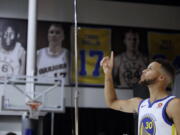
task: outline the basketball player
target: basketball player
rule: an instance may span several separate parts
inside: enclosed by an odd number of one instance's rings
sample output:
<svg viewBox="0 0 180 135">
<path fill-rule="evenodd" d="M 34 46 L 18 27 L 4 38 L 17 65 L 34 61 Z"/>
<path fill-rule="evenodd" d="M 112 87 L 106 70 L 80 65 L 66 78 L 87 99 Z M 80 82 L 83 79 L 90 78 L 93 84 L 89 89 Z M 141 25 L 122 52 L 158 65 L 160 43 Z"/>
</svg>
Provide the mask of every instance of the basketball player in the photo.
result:
<svg viewBox="0 0 180 135">
<path fill-rule="evenodd" d="M 38 52 L 37 59 L 37 74 L 42 77 L 52 77 L 59 78 L 57 77 L 63 76 L 65 79 L 65 84 L 69 84 L 68 73 L 69 66 L 68 61 L 68 50 L 64 48 L 63 49 L 62 43 L 65 37 L 64 32 L 64 31 L 61 25 L 57 24 L 51 24 L 48 31 L 48 40 L 49 44 L 48 47 L 40 49 Z M 42 78 L 41 81 L 43 81 Z"/>
<path fill-rule="evenodd" d="M 114 77 L 119 79 L 119 83 L 121 87 L 130 87 L 132 88 L 134 84 L 137 84 L 140 77 L 140 72 L 146 67 L 147 59 L 147 58 L 142 55 L 139 51 L 139 44 L 140 42 L 139 35 L 136 31 L 130 30 L 129 30 L 125 32 L 124 36 L 124 40 L 123 42 L 126 48 L 126 51 L 116 56 L 115 59 L 114 65 L 113 74 Z"/>
<path fill-rule="evenodd" d="M 113 109 L 125 112 L 133 113 L 137 112 L 139 117 L 138 124 L 138 134 L 141 135 L 175 135 L 176 132 L 178 133 L 176 135 L 180 135 L 180 99 L 173 96 L 169 96 L 167 91 L 166 90 L 167 86 L 173 82 L 174 78 L 174 71 L 171 65 L 165 61 L 160 60 L 154 61 L 153 62 L 149 64 L 147 68 L 143 70 L 139 83 L 143 84 L 148 86 L 150 94 L 150 98 L 148 99 L 143 100 L 140 98 L 133 98 L 125 100 L 117 99 L 117 98 L 113 84 L 112 74 L 113 64 L 114 59 L 113 56 L 113 51 L 110 58 L 105 56 L 101 62 L 101 65 L 103 68 L 105 75 L 105 99 L 108 106 Z"/>
<path fill-rule="evenodd" d="M 20 42 L 17 41 L 18 37 L 18 33 L 16 29 L 15 25 L 7 23 L 3 28 L 3 32 L 1 40 L 0 53 L 0 77 L 1 79 L 5 76 L 19 75 L 23 75 L 25 71 L 25 51 Z"/>
</svg>

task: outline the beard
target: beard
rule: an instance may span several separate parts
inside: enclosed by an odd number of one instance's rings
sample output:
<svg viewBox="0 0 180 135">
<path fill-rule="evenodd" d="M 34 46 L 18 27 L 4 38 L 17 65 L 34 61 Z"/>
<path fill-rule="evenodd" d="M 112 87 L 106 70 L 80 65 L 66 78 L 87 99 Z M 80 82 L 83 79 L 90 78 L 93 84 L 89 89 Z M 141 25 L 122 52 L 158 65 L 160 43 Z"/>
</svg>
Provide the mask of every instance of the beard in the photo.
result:
<svg viewBox="0 0 180 135">
<path fill-rule="evenodd" d="M 8 51 L 13 50 L 15 46 L 16 42 L 15 40 L 12 40 L 8 46 L 5 40 L 6 39 L 2 39 L 2 45 L 3 49 L 4 49 Z"/>
<path fill-rule="evenodd" d="M 139 84 L 146 86 L 148 86 L 154 84 L 156 82 L 156 78 L 152 78 L 154 79 L 147 79 L 141 80 L 140 79 Z"/>
</svg>

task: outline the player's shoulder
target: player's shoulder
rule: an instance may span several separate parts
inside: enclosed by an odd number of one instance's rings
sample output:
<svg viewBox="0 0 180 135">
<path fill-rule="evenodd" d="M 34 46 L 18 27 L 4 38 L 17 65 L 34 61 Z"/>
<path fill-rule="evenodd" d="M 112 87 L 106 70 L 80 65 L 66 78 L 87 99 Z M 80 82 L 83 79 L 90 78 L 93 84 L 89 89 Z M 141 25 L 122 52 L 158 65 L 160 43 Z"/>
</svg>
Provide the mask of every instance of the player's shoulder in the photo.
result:
<svg viewBox="0 0 180 135">
<path fill-rule="evenodd" d="M 170 112 L 177 108 L 179 108 L 180 104 L 180 98 L 177 98 L 176 97 L 172 98 L 171 100 L 169 100 L 166 111 L 170 113 L 172 113 Z"/>
<path fill-rule="evenodd" d="M 25 51 L 25 50 L 21 43 L 19 42 L 17 42 L 15 46 L 15 49 L 14 50 L 19 52 L 17 53 L 24 53 Z"/>
<path fill-rule="evenodd" d="M 169 109 L 172 109 L 180 106 L 180 98 L 175 98 L 177 97 L 174 98 L 170 101 L 168 107 L 169 105 Z"/>
<path fill-rule="evenodd" d="M 69 57 L 69 50 L 66 48 L 62 48 L 62 52 L 60 53 L 60 57 L 64 56 L 65 57 Z"/>
<path fill-rule="evenodd" d="M 121 53 L 115 56 L 115 58 L 119 59 L 123 57 L 125 57 L 125 52 Z"/>
<path fill-rule="evenodd" d="M 180 111 L 180 107 L 179 109 L 180 103 L 180 98 L 175 98 L 171 100 L 168 104 L 166 109 L 167 115 L 170 117 L 168 118 L 174 119 L 178 114 L 179 116 Z"/>
<path fill-rule="evenodd" d="M 47 50 L 47 47 L 43 48 L 38 49 L 38 52 L 41 52 Z"/>
<path fill-rule="evenodd" d="M 15 47 L 16 48 L 23 48 L 21 43 L 20 42 L 16 42 Z"/>
<path fill-rule="evenodd" d="M 144 101 L 148 99 L 144 99 L 139 97 L 135 97 L 134 100 L 135 101 L 137 102 L 138 106 Z"/>
<path fill-rule="evenodd" d="M 121 53 L 117 55 L 116 55 L 114 59 L 116 63 L 118 63 L 122 62 L 125 58 L 125 53 L 123 53 L 125 52 Z"/>
<path fill-rule="evenodd" d="M 135 112 L 139 112 L 139 108 L 142 103 L 144 100 L 142 98 L 138 97 L 135 97 L 130 99 L 132 104 L 133 104 L 134 108 L 135 108 Z"/>
<path fill-rule="evenodd" d="M 67 48 L 62 48 L 62 49 L 64 53 L 68 53 L 69 52 Z"/>
<path fill-rule="evenodd" d="M 42 54 L 43 52 L 47 52 L 47 47 L 43 48 L 41 48 L 37 50 L 37 54 Z"/>
</svg>

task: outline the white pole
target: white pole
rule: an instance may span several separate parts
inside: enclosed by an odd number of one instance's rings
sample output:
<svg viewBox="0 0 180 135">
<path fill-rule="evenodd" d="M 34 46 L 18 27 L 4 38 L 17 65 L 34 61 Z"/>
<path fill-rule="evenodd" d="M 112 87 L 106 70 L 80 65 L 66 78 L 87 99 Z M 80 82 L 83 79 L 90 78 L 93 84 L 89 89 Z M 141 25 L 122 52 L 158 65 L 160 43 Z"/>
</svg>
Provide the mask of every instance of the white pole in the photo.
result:
<svg viewBox="0 0 180 135">
<path fill-rule="evenodd" d="M 74 92 L 75 96 L 74 94 L 75 109 L 75 135 L 79 135 L 79 113 L 78 108 L 79 102 L 78 104 L 79 96 L 78 81 L 78 54 L 77 39 L 77 34 L 78 30 L 77 25 L 77 0 L 74 0 L 74 25 L 75 23 L 74 30 L 74 40 L 75 38 L 74 42 L 74 46 L 75 58 L 75 94 Z"/>
<path fill-rule="evenodd" d="M 28 77 L 27 80 L 28 81 L 33 82 L 31 83 L 26 83 L 26 90 L 31 97 L 34 98 L 34 84 L 33 80 L 35 67 L 35 61 L 36 51 L 35 53 L 36 45 L 36 32 L 37 16 L 37 0 L 29 0 L 28 18 L 28 26 L 27 49 L 27 53 L 26 70 L 26 76 Z"/>
<path fill-rule="evenodd" d="M 28 77 L 26 81 L 26 92 L 31 98 L 32 100 L 34 97 L 34 77 L 35 63 L 35 59 L 36 51 L 35 53 L 36 43 L 36 29 L 37 11 L 37 0 L 29 0 L 28 17 L 28 27 L 27 44 L 27 51 L 26 68 L 26 76 Z M 38 123 L 38 120 L 32 119 L 29 118 L 29 114 L 28 116 L 26 112 L 23 117 L 22 115 L 22 124 L 23 122 L 22 129 L 22 135 L 25 135 L 27 130 L 31 131 L 35 131 L 33 133 L 34 135 L 38 134 L 38 127 L 36 123 Z M 28 98 L 27 100 L 29 100 Z"/>
</svg>

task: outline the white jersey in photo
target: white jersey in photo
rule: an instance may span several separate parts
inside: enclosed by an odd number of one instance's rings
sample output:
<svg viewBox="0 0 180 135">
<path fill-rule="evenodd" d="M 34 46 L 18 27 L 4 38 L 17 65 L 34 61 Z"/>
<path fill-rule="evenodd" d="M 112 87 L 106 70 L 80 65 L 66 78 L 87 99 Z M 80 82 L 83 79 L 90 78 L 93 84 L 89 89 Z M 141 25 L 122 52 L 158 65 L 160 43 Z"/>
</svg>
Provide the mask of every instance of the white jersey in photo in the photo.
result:
<svg viewBox="0 0 180 135">
<path fill-rule="evenodd" d="M 24 75 L 25 67 L 25 51 L 23 47 L 22 47 L 20 43 L 16 43 L 16 44 L 13 50 L 8 51 L 4 50 L 1 46 L 0 53 L 0 77 L 3 78 L 5 76 L 20 75 Z"/>
<path fill-rule="evenodd" d="M 173 123 L 169 118 L 167 115 L 166 110 L 168 103 L 176 97 L 173 96 L 168 96 L 162 99 L 157 100 L 152 103 L 151 103 L 149 99 L 144 100 L 140 103 L 139 107 L 138 130 L 138 135 L 176 135 L 176 131 L 175 127 Z"/>
<path fill-rule="evenodd" d="M 40 81 L 43 82 L 47 81 L 49 79 L 47 79 L 48 77 L 53 79 L 57 78 L 61 76 L 63 76 L 64 80 L 65 80 L 65 84 L 67 84 L 69 83 L 69 79 L 68 71 L 69 67 L 68 60 L 68 50 L 64 48 L 62 50 L 60 54 L 55 56 L 49 54 L 48 52 L 48 48 L 43 48 L 38 51 L 37 64 L 37 75 L 40 76 Z"/>
</svg>

